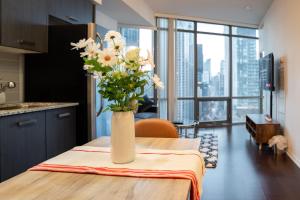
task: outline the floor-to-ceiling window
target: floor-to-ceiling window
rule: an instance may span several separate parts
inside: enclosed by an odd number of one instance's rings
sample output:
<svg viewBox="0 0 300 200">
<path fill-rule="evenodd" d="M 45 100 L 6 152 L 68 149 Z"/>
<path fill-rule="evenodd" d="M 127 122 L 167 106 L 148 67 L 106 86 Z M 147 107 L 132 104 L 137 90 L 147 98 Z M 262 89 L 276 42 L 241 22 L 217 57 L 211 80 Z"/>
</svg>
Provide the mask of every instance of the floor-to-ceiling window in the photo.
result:
<svg viewBox="0 0 300 200">
<path fill-rule="evenodd" d="M 163 51 L 161 49 L 174 51 L 174 62 L 175 96 L 170 98 L 175 98 L 176 102 L 174 108 L 169 108 L 174 110 L 174 119 L 177 121 L 186 121 L 199 120 L 202 124 L 213 123 L 236 123 L 245 121 L 245 115 L 249 113 L 256 113 L 260 112 L 261 104 L 261 96 L 259 82 L 258 49 L 258 29 L 238 27 L 228 25 L 204 23 L 200 22 L 183 20 L 174 20 L 174 27 L 170 27 L 174 33 L 174 41 L 167 41 L 174 42 L 174 49 L 169 49 L 168 43 L 162 40 L 163 37 L 158 37 L 157 43 L 159 54 Z M 159 57 L 158 63 L 165 62 L 159 66 L 159 71 L 168 72 L 168 67 L 173 67 L 167 65 L 167 57 Z M 168 19 L 158 18 L 158 36 L 168 31 L 167 26 L 163 28 L 161 24 L 164 20 L 167 24 Z"/>
<path fill-rule="evenodd" d="M 232 30 L 232 73 L 233 77 L 232 86 L 232 122 L 244 122 L 245 116 L 247 114 L 260 112 L 261 108 L 261 93 L 259 84 L 259 80 L 258 49 L 258 30 L 254 29 L 245 28 L 239 27 L 233 27 Z"/>
<path fill-rule="evenodd" d="M 197 104 L 198 106 L 197 120 L 203 123 L 220 122 L 228 122 L 230 118 L 228 111 L 230 107 L 230 95 L 229 82 L 230 76 L 229 72 L 230 66 L 230 55 L 229 51 L 230 47 L 229 26 L 203 23 L 197 23 L 197 68 L 195 69 L 197 72 Z"/>
<path fill-rule="evenodd" d="M 193 31 L 194 29 L 194 23 L 190 21 L 183 21 L 177 20 L 175 24 L 176 29 L 175 36 L 175 96 L 176 94 L 175 120 L 178 121 L 194 120 L 195 110 L 194 100 L 195 92 L 194 88 L 195 86 L 195 48 L 195 35 Z"/>
</svg>

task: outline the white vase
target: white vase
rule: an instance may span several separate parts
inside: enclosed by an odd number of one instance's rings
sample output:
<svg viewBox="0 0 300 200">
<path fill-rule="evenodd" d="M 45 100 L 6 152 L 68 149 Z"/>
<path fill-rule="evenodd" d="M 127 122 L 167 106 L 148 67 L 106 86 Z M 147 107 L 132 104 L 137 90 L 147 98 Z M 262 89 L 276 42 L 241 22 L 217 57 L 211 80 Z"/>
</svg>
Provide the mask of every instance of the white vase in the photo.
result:
<svg viewBox="0 0 300 200">
<path fill-rule="evenodd" d="M 113 163 L 121 164 L 124 163 L 128 163 L 134 161 L 135 157 L 135 136 L 134 117 L 133 112 L 129 111 L 131 112 L 113 112 L 112 116 L 111 127 L 111 158 Z"/>
</svg>

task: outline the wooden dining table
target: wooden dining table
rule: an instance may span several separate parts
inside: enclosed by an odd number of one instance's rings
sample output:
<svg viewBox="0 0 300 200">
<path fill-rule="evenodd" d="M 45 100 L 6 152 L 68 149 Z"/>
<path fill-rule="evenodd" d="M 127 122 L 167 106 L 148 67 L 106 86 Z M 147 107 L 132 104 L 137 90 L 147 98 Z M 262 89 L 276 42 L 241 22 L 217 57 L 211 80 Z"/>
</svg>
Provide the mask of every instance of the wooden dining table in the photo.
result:
<svg viewBox="0 0 300 200">
<path fill-rule="evenodd" d="M 0 184 L 0 199 L 11 200 L 64 200 L 68 199 L 77 200 L 95 199 L 108 200 L 154 200 L 162 200 L 171 199 L 173 200 L 188 199 L 191 184 L 191 180 L 181 179 L 153 178 L 142 178 L 99 175 L 55 172 L 39 171 L 27 171 Z M 164 138 L 136 138 L 136 144 L 137 148 L 165 149 L 180 150 L 198 150 L 200 143 L 200 139 Z M 110 147 L 110 137 L 101 137 L 84 145 L 100 147 Z"/>
</svg>

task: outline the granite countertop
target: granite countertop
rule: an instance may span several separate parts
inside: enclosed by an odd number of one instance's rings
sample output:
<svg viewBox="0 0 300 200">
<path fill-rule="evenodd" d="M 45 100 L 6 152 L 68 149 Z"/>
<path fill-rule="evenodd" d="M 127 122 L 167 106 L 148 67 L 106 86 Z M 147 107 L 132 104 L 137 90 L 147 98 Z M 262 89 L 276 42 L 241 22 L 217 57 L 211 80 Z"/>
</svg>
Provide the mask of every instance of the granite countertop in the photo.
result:
<svg viewBox="0 0 300 200">
<path fill-rule="evenodd" d="M 28 102 L 28 103 L 8 104 L 0 105 L 0 117 L 2 117 L 12 115 L 27 113 L 32 112 L 48 110 L 54 109 L 67 107 L 78 106 L 79 104 L 80 103 L 70 102 L 61 103 L 63 102 L 56 103 L 54 102 Z"/>
</svg>

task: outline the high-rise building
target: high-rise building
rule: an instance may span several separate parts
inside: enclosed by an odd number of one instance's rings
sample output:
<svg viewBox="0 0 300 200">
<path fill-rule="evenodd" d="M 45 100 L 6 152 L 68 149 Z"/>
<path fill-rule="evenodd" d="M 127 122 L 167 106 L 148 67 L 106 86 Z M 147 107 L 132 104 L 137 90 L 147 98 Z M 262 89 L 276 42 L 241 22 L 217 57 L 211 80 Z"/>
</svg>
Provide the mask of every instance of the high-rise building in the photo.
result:
<svg viewBox="0 0 300 200">
<path fill-rule="evenodd" d="M 121 28 L 121 33 L 125 40 L 127 46 L 134 46 L 138 47 L 139 46 L 139 42 L 140 38 L 139 29 L 135 28 Z"/>
<path fill-rule="evenodd" d="M 203 75 L 203 66 L 204 62 L 203 53 L 203 45 L 201 44 L 197 44 L 197 65 L 198 63 L 197 72 L 197 81 L 201 83 L 203 80 L 202 73 Z"/>
<path fill-rule="evenodd" d="M 220 64 L 220 75 L 219 73 L 220 79 L 220 87 L 219 96 L 225 96 L 225 91 L 229 91 L 228 90 L 226 87 L 227 83 L 226 85 L 227 82 L 225 82 L 226 78 L 225 73 L 225 69 L 226 63 L 223 59 Z"/>
<path fill-rule="evenodd" d="M 176 32 L 176 54 L 175 58 L 176 66 L 176 97 L 194 97 L 194 70 L 194 33 Z M 178 100 L 176 104 L 176 114 L 175 119 L 181 121 L 190 120 L 194 120 L 194 100 Z"/>
<path fill-rule="evenodd" d="M 236 38 L 234 41 L 234 51 L 233 57 L 234 63 L 233 70 L 234 68 L 233 83 L 233 96 L 246 96 L 251 97 L 260 95 L 259 80 L 259 71 L 257 51 L 257 40 L 255 39 Z M 244 99 L 242 100 L 238 100 L 236 104 L 233 105 L 233 110 L 235 111 L 234 116 L 235 117 L 234 121 L 243 121 L 246 114 L 256 112 L 258 111 L 258 99 Z M 241 29 L 237 29 L 237 35 L 251 35 L 251 31 L 255 31 L 257 30 Z"/>
</svg>

